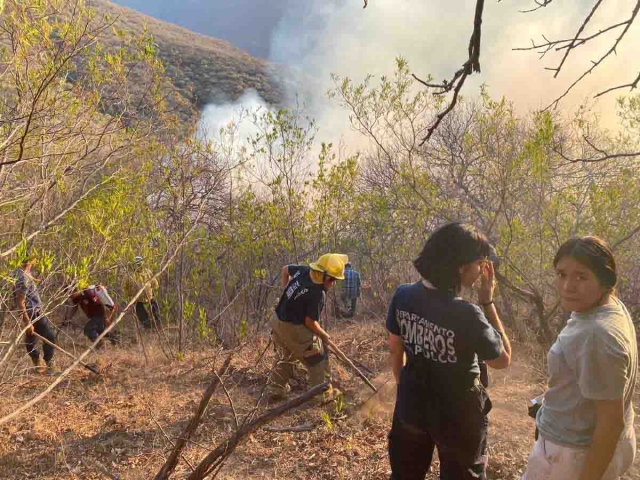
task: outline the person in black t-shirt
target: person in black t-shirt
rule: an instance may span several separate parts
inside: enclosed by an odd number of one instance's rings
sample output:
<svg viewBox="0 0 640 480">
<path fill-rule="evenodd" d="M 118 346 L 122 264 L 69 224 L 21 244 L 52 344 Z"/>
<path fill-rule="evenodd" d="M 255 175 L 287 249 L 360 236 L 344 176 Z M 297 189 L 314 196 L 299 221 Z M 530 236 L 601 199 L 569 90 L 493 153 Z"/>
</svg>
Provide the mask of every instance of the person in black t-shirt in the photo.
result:
<svg viewBox="0 0 640 480">
<path fill-rule="evenodd" d="M 294 361 L 301 361 L 308 369 L 310 388 L 331 380 L 331 373 L 325 343 L 329 340 L 329 336 L 319 324 L 320 315 L 325 303 L 325 291 L 334 286 L 336 281 L 344 278 L 344 267 L 348 260 L 346 255 L 334 254 L 325 254 L 309 266 L 299 265 L 288 265 L 282 268 L 282 284 L 284 291 L 276 308 L 276 315 L 272 323 L 272 337 L 279 354 L 279 360 L 274 370 L 269 390 L 272 401 L 284 398 L 290 389 L 288 382 L 293 374 Z M 331 389 L 325 395 L 325 399 L 329 400 L 337 395 L 337 391 Z"/>
<path fill-rule="evenodd" d="M 393 480 L 423 480 L 430 466 L 434 449 L 437 445 L 440 461 L 440 479 L 486 479 L 486 458 L 487 415 L 491 408 L 491 402 L 480 380 L 479 360 L 484 360 L 490 367 L 499 369 L 508 367 L 511 359 L 511 346 L 493 304 L 493 295 L 495 286 L 493 264 L 489 259 L 490 247 L 485 237 L 470 226 L 454 222 L 441 227 L 432 234 L 414 264 L 423 279 L 419 283 L 399 286 L 390 304 L 387 321 L 393 371 L 398 387 L 392 428 L 389 434 L 389 453 Z M 480 307 L 467 302 L 458 296 L 462 287 L 472 287 L 479 278 L 481 282 L 478 291 Z"/>
</svg>

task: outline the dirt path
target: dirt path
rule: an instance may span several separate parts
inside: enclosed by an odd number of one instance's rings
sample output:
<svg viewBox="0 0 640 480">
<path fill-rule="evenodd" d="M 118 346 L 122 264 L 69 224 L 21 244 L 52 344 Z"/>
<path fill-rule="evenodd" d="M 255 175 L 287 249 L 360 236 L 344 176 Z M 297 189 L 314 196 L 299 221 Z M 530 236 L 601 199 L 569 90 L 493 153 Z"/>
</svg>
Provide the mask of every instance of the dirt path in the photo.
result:
<svg viewBox="0 0 640 480">
<path fill-rule="evenodd" d="M 124 480 L 149 480 L 160 467 L 170 446 L 170 438 L 177 436 L 191 416 L 203 390 L 211 379 L 212 349 L 191 354 L 182 362 L 164 360 L 156 344 L 149 340 L 150 366 L 146 367 L 144 359 L 135 349 L 108 350 L 100 354 L 98 362 L 113 364 L 105 378 L 99 379 L 84 371 L 77 371 L 39 405 L 18 420 L 0 428 L 0 479 L 20 480 L 25 479 L 57 480 L 68 479 L 96 480 L 108 478 L 100 470 L 104 467 Z M 381 392 L 370 400 L 371 392 L 355 377 L 333 360 L 335 382 L 346 394 L 346 404 L 332 409 L 305 406 L 276 420 L 272 427 L 313 426 L 312 431 L 279 433 L 262 430 L 252 435 L 234 453 L 217 478 L 228 480 L 334 480 L 387 480 L 389 473 L 386 440 L 395 399 L 395 387 L 388 369 L 383 327 L 374 325 L 348 325 L 335 337 L 341 349 L 370 369 Z M 542 391 L 543 372 L 530 366 L 543 363 L 535 355 L 516 347 L 516 361 L 509 370 L 492 372 L 490 392 L 493 408 L 490 418 L 490 480 L 516 480 L 520 478 L 533 442 L 534 422 L 527 415 L 527 401 Z M 266 345 L 265 341 L 234 360 L 232 372 L 225 380 L 240 419 L 252 411 L 273 359 L 271 349 L 257 365 L 256 358 Z M 217 392 L 192 443 L 183 453 L 193 466 L 234 430 L 234 417 L 225 394 Z M 3 387 L 0 414 L 7 413 L 47 385 L 50 378 L 24 373 Z M 303 376 L 294 379 L 294 394 L 307 388 Z M 174 478 L 183 478 L 190 468 L 182 461 Z M 640 480 L 638 467 L 624 478 Z M 26 359 L 19 359 L 16 372 L 29 365 Z M 435 462 L 429 480 L 437 478 L 437 466 Z"/>
</svg>

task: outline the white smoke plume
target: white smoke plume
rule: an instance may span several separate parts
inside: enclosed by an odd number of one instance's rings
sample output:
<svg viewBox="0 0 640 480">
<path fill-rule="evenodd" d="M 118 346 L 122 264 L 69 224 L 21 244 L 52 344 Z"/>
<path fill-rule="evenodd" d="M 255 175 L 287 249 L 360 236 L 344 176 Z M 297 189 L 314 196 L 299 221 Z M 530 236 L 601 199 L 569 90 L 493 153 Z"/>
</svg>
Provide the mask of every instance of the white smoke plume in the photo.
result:
<svg viewBox="0 0 640 480">
<path fill-rule="evenodd" d="M 377 77 L 391 74 L 395 67 L 394 59 L 399 56 L 406 58 L 412 71 L 424 79 L 431 73 L 437 82 L 450 78 L 466 59 L 469 39 L 472 30 L 475 0 L 463 0 L 455 3 L 445 0 L 369 0 L 368 8 L 363 10 L 361 0 L 289 0 L 285 12 L 272 36 L 270 60 L 285 67 L 283 80 L 290 103 L 300 100 L 307 106 L 307 112 L 318 121 L 320 139 L 337 142 L 340 138 L 355 139 L 349 134 L 348 113 L 333 100 L 326 99 L 326 91 L 333 87 L 330 77 L 332 73 L 361 82 L 368 73 Z M 557 67 L 562 53 L 550 53 L 541 61 L 535 52 L 512 51 L 516 47 L 524 47 L 543 40 L 542 34 L 551 39 L 572 37 L 591 7 L 583 2 L 556 3 L 532 13 L 519 12 L 536 6 L 533 0 L 505 2 L 486 1 L 484 14 L 481 59 L 482 73 L 472 75 L 464 87 L 463 94 L 469 97 L 477 95 L 481 84 L 486 84 L 492 97 L 505 96 L 514 102 L 520 113 L 545 107 L 564 92 L 569 85 L 610 47 L 621 30 L 610 32 L 598 42 L 577 48 L 570 56 L 558 78 L 544 67 Z M 631 81 L 637 73 L 635 50 L 640 43 L 640 25 L 635 25 L 616 53 L 582 82 L 563 101 L 560 108 L 569 113 L 601 90 Z M 635 0 L 614 0 L 594 17 L 585 35 L 625 19 L 630 15 Z M 232 104 L 207 107 L 203 113 L 203 123 L 216 127 L 229 120 L 241 105 L 264 105 L 255 93 Z M 615 101 L 617 94 L 601 97 L 594 106 L 608 126 L 615 126 Z"/>
<path fill-rule="evenodd" d="M 255 90 L 247 90 L 235 101 L 216 104 L 209 104 L 203 109 L 198 127 L 198 137 L 210 141 L 214 141 L 220 139 L 220 131 L 232 125 L 235 134 L 238 140 L 242 143 L 246 141 L 247 137 L 252 137 L 258 132 L 252 121 L 252 115 L 256 113 L 261 114 L 274 109 L 265 102 Z"/>
</svg>

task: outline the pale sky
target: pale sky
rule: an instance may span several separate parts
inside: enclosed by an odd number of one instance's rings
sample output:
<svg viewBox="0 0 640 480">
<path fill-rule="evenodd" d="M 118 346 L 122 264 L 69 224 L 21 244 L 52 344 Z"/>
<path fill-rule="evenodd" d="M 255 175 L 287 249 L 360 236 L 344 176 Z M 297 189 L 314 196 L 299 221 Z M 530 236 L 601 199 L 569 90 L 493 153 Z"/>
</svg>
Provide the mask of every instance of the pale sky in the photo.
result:
<svg viewBox="0 0 640 480">
<path fill-rule="evenodd" d="M 448 0 L 370 0 L 368 8 L 363 11 L 361 0 L 333 0 L 304 2 L 297 0 L 291 2 L 272 39 L 271 60 L 301 69 L 314 94 L 318 110 L 329 109 L 318 116 L 328 116 L 335 130 L 335 112 L 321 97 L 331 85 L 329 77 L 332 72 L 361 82 L 368 73 L 378 76 L 393 73 L 395 57 L 402 56 L 407 59 L 413 72 L 424 77 L 430 73 L 438 80 L 449 78 L 467 58 L 467 47 L 472 28 L 475 0 L 452 1 Z M 539 61 L 536 52 L 517 52 L 511 48 L 531 45 L 531 39 L 542 42 L 542 33 L 551 38 L 572 38 L 593 2 L 556 2 L 534 13 L 523 14 L 518 11 L 533 7 L 533 1 L 486 0 L 482 36 L 481 74 L 470 78 L 464 88 L 464 95 L 476 95 L 481 84 L 486 83 L 493 97 L 505 96 L 514 102 L 519 112 L 544 107 L 563 92 L 589 64 L 607 50 L 620 30 L 614 31 L 597 43 L 581 47 L 573 52 L 557 79 L 543 67 L 555 67 L 561 59 L 560 54 L 550 55 Z M 618 52 L 581 83 L 561 105 L 562 110 L 571 111 L 599 91 L 634 79 L 640 69 L 640 19 L 632 28 Z M 587 33 L 591 34 L 608 25 L 622 21 L 630 15 L 635 0 L 614 0 L 603 4 L 608 7 L 594 18 Z M 616 126 L 615 100 L 621 91 L 598 100 L 595 106 L 607 125 Z"/>
<path fill-rule="evenodd" d="M 308 106 L 307 112 L 317 119 L 320 128 L 319 139 L 336 143 L 341 139 L 356 148 L 361 140 L 350 131 L 347 112 L 334 101 L 327 100 L 326 91 L 333 86 L 329 76 L 334 73 L 360 83 L 368 73 L 378 77 L 394 73 L 396 56 L 407 58 L 412 72 L 425 79 L 431 73 L 437 82 L 451 77 L 467 58 L 468 41 L 472 30 L 475 0 L 369 0 L 369 8 L 362 10 L 362 0 L 288 0 L 283 16 L 271 34 L 270 61 L 289 66 L 300 78 L 288 83 L 290 96 L 299 93 Z M 478 94 L 480 85 L 486 84 L 493 98 L 505 96 L 512 101 L 520 114 L 545 107 L 564 92 L 571 83 L 609 48 L 621 29 L 610 32 L 604 37 L 573 51 L 557 80 L 545 67 L 557 67 L 563 53 L 551 52 L 540 61 L 536 52 L 512 51 L 516 47 L 530 46 L 532 39 L 541 43 L 543 33 L 548 39 L 572 38 L 593 4 L 583 0 L 567 3 L 556 0 L 544 9 L 525 14 L 519 12 L 534 6 L 533 0 L 485 0 L 482 36 L 481 65 L 483 71 L 468 78 L 462 94 L 470 97 Z M 640 21 L 638 20 L 618 50 L 618 55 L 610 57 L 567 96 L 558 108 L 568 116 L 587 100 L 601 117 L 601 123 L 614 130 L 618 128 L 615 106 L 616 97 L 628 93 L 622 90 L 594 101 L 592 96 L 601 90 L 633 81 L 640 68 Z M 625 20 L 631 13 L 635 0 L 609 0 L 600 14 L 595 15 L 585 34 L 590 35 L 607 26 Z M 239 105 L 250 108 L 261 102 L 248 93 L 233 105 L 218 105 L 204 112 L 204 121 L 212 126 L 236 112 Z"/>
</svg>

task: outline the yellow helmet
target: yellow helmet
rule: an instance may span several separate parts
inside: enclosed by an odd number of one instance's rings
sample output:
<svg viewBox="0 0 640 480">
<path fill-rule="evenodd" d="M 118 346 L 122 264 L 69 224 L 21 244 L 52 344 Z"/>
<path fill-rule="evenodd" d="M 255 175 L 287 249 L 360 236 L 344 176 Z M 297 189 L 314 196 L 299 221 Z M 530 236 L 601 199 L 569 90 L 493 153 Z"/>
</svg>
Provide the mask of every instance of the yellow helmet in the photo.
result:
<svg viewBox="0 0 640 480">
<path fill-rule="evenodd" d="M 327 275 L 340 280 L 344 280 L 344 273 L 345 265 L 348 261 L 348 255 L 329 253 L 324 255 L 323 255 L 315 262 L 309 265 L 311 269 L 317 271 L 325 273 Z"/>
</svg>

